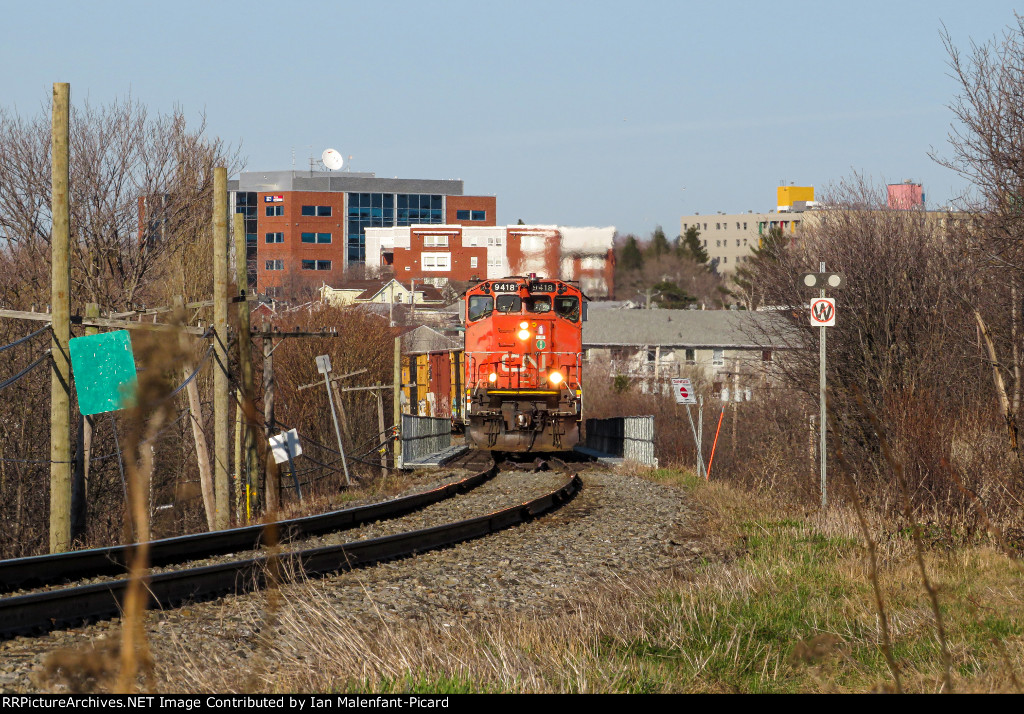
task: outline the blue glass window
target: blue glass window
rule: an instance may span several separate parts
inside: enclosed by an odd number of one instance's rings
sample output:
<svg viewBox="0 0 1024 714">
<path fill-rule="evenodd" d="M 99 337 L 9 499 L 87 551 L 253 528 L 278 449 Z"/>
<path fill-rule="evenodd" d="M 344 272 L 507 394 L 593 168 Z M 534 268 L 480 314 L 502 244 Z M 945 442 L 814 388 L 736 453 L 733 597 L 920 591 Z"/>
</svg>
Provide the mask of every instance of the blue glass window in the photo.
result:
<svg viewBox="0 0 1024 714">
<path fill-rule="evenodd" d="M 270 243 L 283 243 L 283 232 L 269 232 L 265 234 L 265 242 L 269 244 Z"/>
<path fill-rule="evenodd" d="M 275 206 L 270 206 L 266 207 L 265 213 L 267 217 L 282 216 L 284 215 L 284 207 L 279 205 Z"/>
<path fill-rule="evenodd" d="M 470 210 L 457 210 L 456 214 L 457 220 L 470 220 Z"/>
<path fill-rule="evenodd" d="M 316 206 L 310 205 L 303 205 L 301 208 L 301 215 L 305 216 L 332 217 L 332 207 L 320 205 Z"/>
<path fill-rule="evenodd" d="M 301 243 L 309 243 L 328 244 L 332 243 L 332 233 L 323 233 L 303 232 L 301 235 Z"/>
<path fill-rule="evenodd" d="M 486 212 L 482 211 L 474 210 L 472 213 L 472 221 L 482 221 L 486 220 Z"/>
</svg>

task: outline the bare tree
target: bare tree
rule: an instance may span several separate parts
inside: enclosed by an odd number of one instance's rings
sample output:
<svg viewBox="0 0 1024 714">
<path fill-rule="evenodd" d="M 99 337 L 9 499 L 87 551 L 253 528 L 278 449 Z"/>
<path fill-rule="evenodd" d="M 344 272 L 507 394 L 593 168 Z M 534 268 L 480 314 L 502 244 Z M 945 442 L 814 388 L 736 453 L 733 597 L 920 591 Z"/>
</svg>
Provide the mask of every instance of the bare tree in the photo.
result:
<svg viewBox="0 0 1024 714">
<path fill-rule="evenodd" d="M 190 128 L 181 109 L 152 118 L 143 106 L 130 98 L 98 109 L 88 102 L 71 110 L 71 168 L 72 292 L 76 300 L 97 302 L 106 309 L 123 308 L 151 298 L 154 286 L 164 287 L 172 276 L 182 292 L 190 292 L 181 275 L 182 260 L 204 232 L 208 232 L 213 166 L 237 164 L 237 159 L 221 140 L 205 138 L 205 120 Z M 0 298 L 10 305 L 43 301 L 45 292 L 51 224 L 50 205 L 49 110 L 29 119 L 0 108 L 0 258 L 9 268 L 16 267 L 17 279 L 0 281 Z"/>
</svg>

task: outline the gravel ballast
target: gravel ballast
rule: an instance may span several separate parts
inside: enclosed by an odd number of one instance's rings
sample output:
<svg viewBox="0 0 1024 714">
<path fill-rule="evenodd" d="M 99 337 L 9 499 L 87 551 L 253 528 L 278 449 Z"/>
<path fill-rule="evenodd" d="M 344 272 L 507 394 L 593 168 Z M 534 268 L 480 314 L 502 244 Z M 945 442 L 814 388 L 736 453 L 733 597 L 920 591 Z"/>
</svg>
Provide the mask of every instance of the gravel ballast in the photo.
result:
<svg viewBox="0 0 1024 714">
<path fill-rule="evenodd" d="M 456 546 L 329 577 L 317 583 L 318 596 L 345 617 L 393 622 L 425 622 L 440 626 L 499 619 L 513 613 L 541 613 L 564 608 L 577 592 L 603 584 L 673 569 L 684 556 L 672 537 L 690 518 L 685 492 L 601 467 L 587 466 L 580 470 L 584 490 L 559 510 L 529 523 Z M 219 666 L 243 668 L 256 645 L 258 614 L 266 595 L 254 593 L 148 614 L 147 627 L 155 661 L 172 649 L 179 658 L 184 646 L 200 660 L 216 660 Z M 303 547 L 335 544 L 396 533 L 482 515 L 538 497 L 564 485 L 568 475 L 559 471 L 505 471 L 472 491 L 403 517 L 303 541 Z M 38 677 L 50 652 L 67 648 L 80 650 L 119 639 L 120 621 L 110 621 L 33 638 L 20 638 L 0 643 L 0 692 L 49 691 L 53 685 L 40 686 Z M 297 583 L 280 589 L 285 601 L 302 597 L 309 586 Z M 445 477 L 445 482 L 468 475 L 464 472 Z"/>
</svg>

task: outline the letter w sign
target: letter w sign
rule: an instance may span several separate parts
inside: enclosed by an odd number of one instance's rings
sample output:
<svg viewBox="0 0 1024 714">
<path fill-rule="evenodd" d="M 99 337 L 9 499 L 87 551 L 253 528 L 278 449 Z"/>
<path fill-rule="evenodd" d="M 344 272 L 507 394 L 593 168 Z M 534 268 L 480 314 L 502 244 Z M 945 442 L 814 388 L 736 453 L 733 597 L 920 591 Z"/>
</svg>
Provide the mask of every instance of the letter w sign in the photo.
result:
<svg viewBox="0 0 1024 714">
<path fill-rule="evenodd" d="M 835 318 L 836 314 L 835 305 L 835 300 L 832 298 L 813 298 L 810 303 L 811 323 L 812 327 L 822 327 L 835 326 Z"/>
</svg>

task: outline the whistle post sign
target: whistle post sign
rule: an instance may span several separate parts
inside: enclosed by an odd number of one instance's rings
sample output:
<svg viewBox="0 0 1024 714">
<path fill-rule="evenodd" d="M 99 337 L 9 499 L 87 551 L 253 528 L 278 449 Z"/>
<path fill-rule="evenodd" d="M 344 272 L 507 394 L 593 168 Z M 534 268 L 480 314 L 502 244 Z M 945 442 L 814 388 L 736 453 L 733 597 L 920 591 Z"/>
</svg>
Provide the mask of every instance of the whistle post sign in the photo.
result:
<svg viewBox="0 0 1024 714">
<path fill-rule="evenodd" d="M 828 327 L 835 326 L 836 311 L 835 306 L 835 299 L 822 297 L 811 299 L 810 306 L 811 327 Z"/>
</svg>

